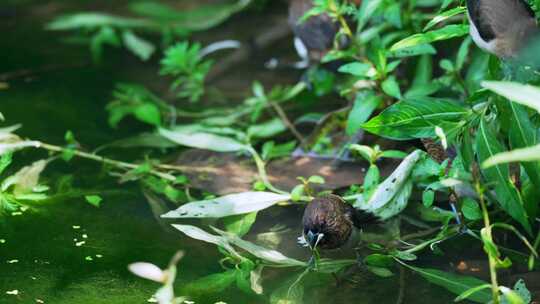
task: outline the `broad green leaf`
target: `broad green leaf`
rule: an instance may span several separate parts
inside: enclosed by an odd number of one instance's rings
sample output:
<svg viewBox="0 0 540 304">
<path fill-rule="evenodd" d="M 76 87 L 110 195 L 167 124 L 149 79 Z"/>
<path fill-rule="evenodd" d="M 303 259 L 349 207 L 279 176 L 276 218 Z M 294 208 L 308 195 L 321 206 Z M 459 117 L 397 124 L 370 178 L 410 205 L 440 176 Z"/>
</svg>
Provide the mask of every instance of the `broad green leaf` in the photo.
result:
<svg viewBox="0 0 540 304">
<path fill-rule="evenodd" d="M 473 288 L 486 285 L 486 282 L 473 277 L 459 275 L 434 269 L 414 267 L 414 266 L 407 265 L 407 267 L 418 273 L 427 280 L 432 283 L 442 287 L 458 295 L 461 295 Z M 491 299 L 491 293 L 484 289 L 482 289 L 468 296 L 468 300 L 470 300 L 479 303 L 488 303 Z"/>
<path fill-rule="evenodd" d="M 466 7 L 464 7 L 460 6 L 441 13 L 434 17 L 430 21 L 424 28 L 423 31 L 426 31 L 432 28 L 436 25 L 452 17 L 463 13 L 466 11 Z"/>
<path fill-rule="evenodd" d="M 435 126 L 441 127 L 447 135 L 452 134 L 460 127 L 464 120 L 469 114 L 469 110 L 462 106 L 450 101 L 427 98 L 413 99 L 404 101 L 394 104 L 366 123 L 362 125 L 363 129 L 371 133 L 395 140 L 408 140 L 418 138 L 428 138 L 435 137 Z"/>
<path fill-rule="evenodd" d="M 538 144 L 537 134 L 534 129 L 536 129 L 530 119 L 526 110 L 523 106 L 513 102 L 509 103 L 512 115 L 512 122 L 510 126 L 509 137 L 512 149 L 532 147 Z M 531 181 L 535 186 L 540 188 L 540 162 L 523 162 L 522 164 Z"/>
<path fill-rule="evenodd" d="M 512 82 L 482 81 L 482 86 L 510 100 L 521 104 L 536 110 L 536 111 L 540 113 L 540 88 L 529 85 L 526 85 Z"/>
<path fill-rule="evenodd" d="M 224 225 L 227 231 L 235 234 L 241 237 L 248 233 L 252 226 L 255 222 L 257 216 L 257 212 L 252 212 L 247 214 L 235 215 L 223 218 Z"/>
<path fill-rule="evenodd" d="M 290 195 L 283 195 L 270 192 L 242 192 L 244 193 L 232 194 L 212 199 L 193 202 L 183 205 L 177 209 L 162 215 L 161 218 L 220 218 L 235 215 L 249 213 L 265 209 L 276 204 L 290 199 Z"/>
<path fill-rule="evenodd" d="M 351 111 L 347 120 L 347 124 L 346 131 L 348 135 L 353 135 L 357 133 L 361 128 L 362 124 L 364 124 L 375 110 L 382 102 L 382 98 L 378 96 L 371 94 L 357 94 L 353 107 Z"/>
<path fill-rule="evenodd" d="M 391 47 L 390 51 L 394 52 L 398 50 L 411 47 L 422 44 L 430 43 L 436 41 L 445 40 L 457 37 L 466 36 L 469 32 L 469 25 L 448 25 L 440 29 L 424 33 L 415 34 L 404 39 L 396 43 Z"/>
<path fill-rule="evenodd" d="M 13 154 L 11 153 L 7 153 L 0 156 L 0 174 L 4 172 L 4 171 L 12 162 L 12 158 Z"/>
<path fill-rule="evenodd" d="M 416 45 L 404 48 L 399 49 L 388 53 L 387 56 L 390 57 L 396 57 L 400 58 L 405 57 L 409 57 L 423 55 L 433 55 L 437 53 L 437 50 L 430 44 L 418 44 L 420 45 Z"/>
<path fill-rule="evenodd" d="M 501 207 L 513 218 L 517 221 L 531 234 L 531 229 L 523 204 L 522 200 L 515 186 L 510 182 L 509 169 L 507 165 L 500 164 L 489 167 L 484 166 L 482 172 L 488 184 L 494 184 L 497 196 L 497 200 Z M 476 148 L 478 154 L 479 162 L 483 163 L 487 160 L 504 151 L 503 147 L 499 142 L 493 130 L 488 127 L 486 122 L 483 118 L 477 133 Z"/>
<path fill-rule="evenodd" d="M 181 145 L 193 148 L 210 150 L 218 152 L 236 152 L 249 149 L 247 146 L 231 138 L 203 132 L 180 130 L 169 130 L 161 128 L 159 130 L 159 134 L 172 141 L 180 145 Z"/>
<path fill-rule="evenodd" d="M 152 55 L 155 51 L 155 46 L 150 42 L 138 36 L 131 31 L 124 31 L 122 35 L 123 42 L 127 49 L 144 61 L 148 60 Z"/>
</svg>

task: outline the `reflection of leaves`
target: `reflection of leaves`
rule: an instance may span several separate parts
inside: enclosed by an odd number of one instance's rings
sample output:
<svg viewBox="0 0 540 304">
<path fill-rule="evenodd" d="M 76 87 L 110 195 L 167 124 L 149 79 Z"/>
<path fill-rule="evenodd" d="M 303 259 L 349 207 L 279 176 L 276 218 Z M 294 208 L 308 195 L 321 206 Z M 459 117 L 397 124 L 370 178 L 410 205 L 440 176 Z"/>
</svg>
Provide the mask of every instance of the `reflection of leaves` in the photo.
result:
<svg viewBox="0 0 540 304">
<path fill-rule="evenodd" d="M 438 285 L 458 295 L 475 287 L 486 285 L 487 283 L 481 280 L 471 277 L 459 275 L 434 269 L 416 267 L 404 264 L 409 268 L 419 274 L 431 283 Z M 491 299 L 491 294 L 489 290 L 482 289 L 469 296 L 468 299 L 475 302 L 482 303 L 488 303 Z"/>
</svg>

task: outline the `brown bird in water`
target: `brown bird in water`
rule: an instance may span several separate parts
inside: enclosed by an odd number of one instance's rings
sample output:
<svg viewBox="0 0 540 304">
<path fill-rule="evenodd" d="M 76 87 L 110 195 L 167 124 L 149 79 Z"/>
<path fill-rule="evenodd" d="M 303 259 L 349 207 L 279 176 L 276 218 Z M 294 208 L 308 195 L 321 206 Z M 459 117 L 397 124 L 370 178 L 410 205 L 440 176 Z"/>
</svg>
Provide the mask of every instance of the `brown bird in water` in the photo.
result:
<svg viewBox="0 0 540 304">
<path fill-rule="evenodd" d="M 539 36 L 539 31 L 535 14 L 527 2 L 523 0 L 467 0 L 468 17 L 470 22 L 470 33 L 475 43 L 481 48 L 490 53 L 495 55 L 500 58 L 506 59 L 516 57 L 520 51 L 530 43 L 532 39 Z"/>
<path fill-rule="evenodd" d="M 359 228 L 364 224 L 374 219 L 374 217 L 357 210 L 347 203 L 339 196 L 330 194 L 313 199 L 307 206 L 304 212 L 302 221 L 303 225 L 303 233 L 302 237 L 305 242 L 300 242 L 314 250 L 316 248 L 327 249 L 335 249 L 343 246 L 348 242 L 355 228 Z"/>
<path fill-rule="evenodd" d="M 289 23 L 295 35 L 295 46 L 300 56 L 305 60 L 320 61 L 333 46 L 335 38 L 340 29 L 340 25 L 327 14 L 320 14 L 309 18 L 303 22 L 301 20 L 306 13 L 313 8 L 313 0 L 291 0 L 289 6 Z M 360 4 L 362 0 L 354 0 L 353 3 Z M 342 44 L 346 45 L 347 41 Z"/>
</svg>

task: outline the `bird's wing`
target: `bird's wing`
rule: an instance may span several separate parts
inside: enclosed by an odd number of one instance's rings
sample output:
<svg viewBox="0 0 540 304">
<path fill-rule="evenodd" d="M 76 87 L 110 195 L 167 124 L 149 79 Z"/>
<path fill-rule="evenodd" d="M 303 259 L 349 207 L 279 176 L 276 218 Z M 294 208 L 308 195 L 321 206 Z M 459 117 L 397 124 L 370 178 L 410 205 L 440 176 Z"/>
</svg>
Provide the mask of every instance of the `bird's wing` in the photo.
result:
<svg viewBox="0 0 540 304">
<path fill-rule="evenodd" d="M 491 33 L 498 37 L 503 35 L 512 27 L 517 23 L 535 24 L 536 22 L 535 15 L 530 6 L 523 0 L 478 0 L 477 7 L 476 8 L 479 19 L 477 26 L 481 35 L 484 30 L 491 30 Z M 474 2 L 474 0 L 468 0 L 468 2 Z"/>
</svg>

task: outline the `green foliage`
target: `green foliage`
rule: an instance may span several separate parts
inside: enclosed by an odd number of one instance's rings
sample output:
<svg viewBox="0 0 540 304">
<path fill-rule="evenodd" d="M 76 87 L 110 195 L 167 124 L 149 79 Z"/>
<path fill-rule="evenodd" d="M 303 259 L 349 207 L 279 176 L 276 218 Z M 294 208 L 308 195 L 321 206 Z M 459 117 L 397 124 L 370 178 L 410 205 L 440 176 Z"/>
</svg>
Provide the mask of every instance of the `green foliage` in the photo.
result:
<svg viewBox="0 0 540 304">
<path fill-rule="evenodd" d="M 161 62 L 161 75 L 169 75 L 174 77 L 175 79 L 170 89 L 177 91 L 177 96 L 181 98 L 188 98 L 193 102 L 198 101 L 204 93 L 204 84 L 205 78 L 212 65 L 212 61 L 204 61 L 200 53 L 201 49 L 201 45 L 197 43 L 190 45 L 186 42 L 182 42 L 168 48 L 165 52 L 165 56 Z"/>
</svg>

